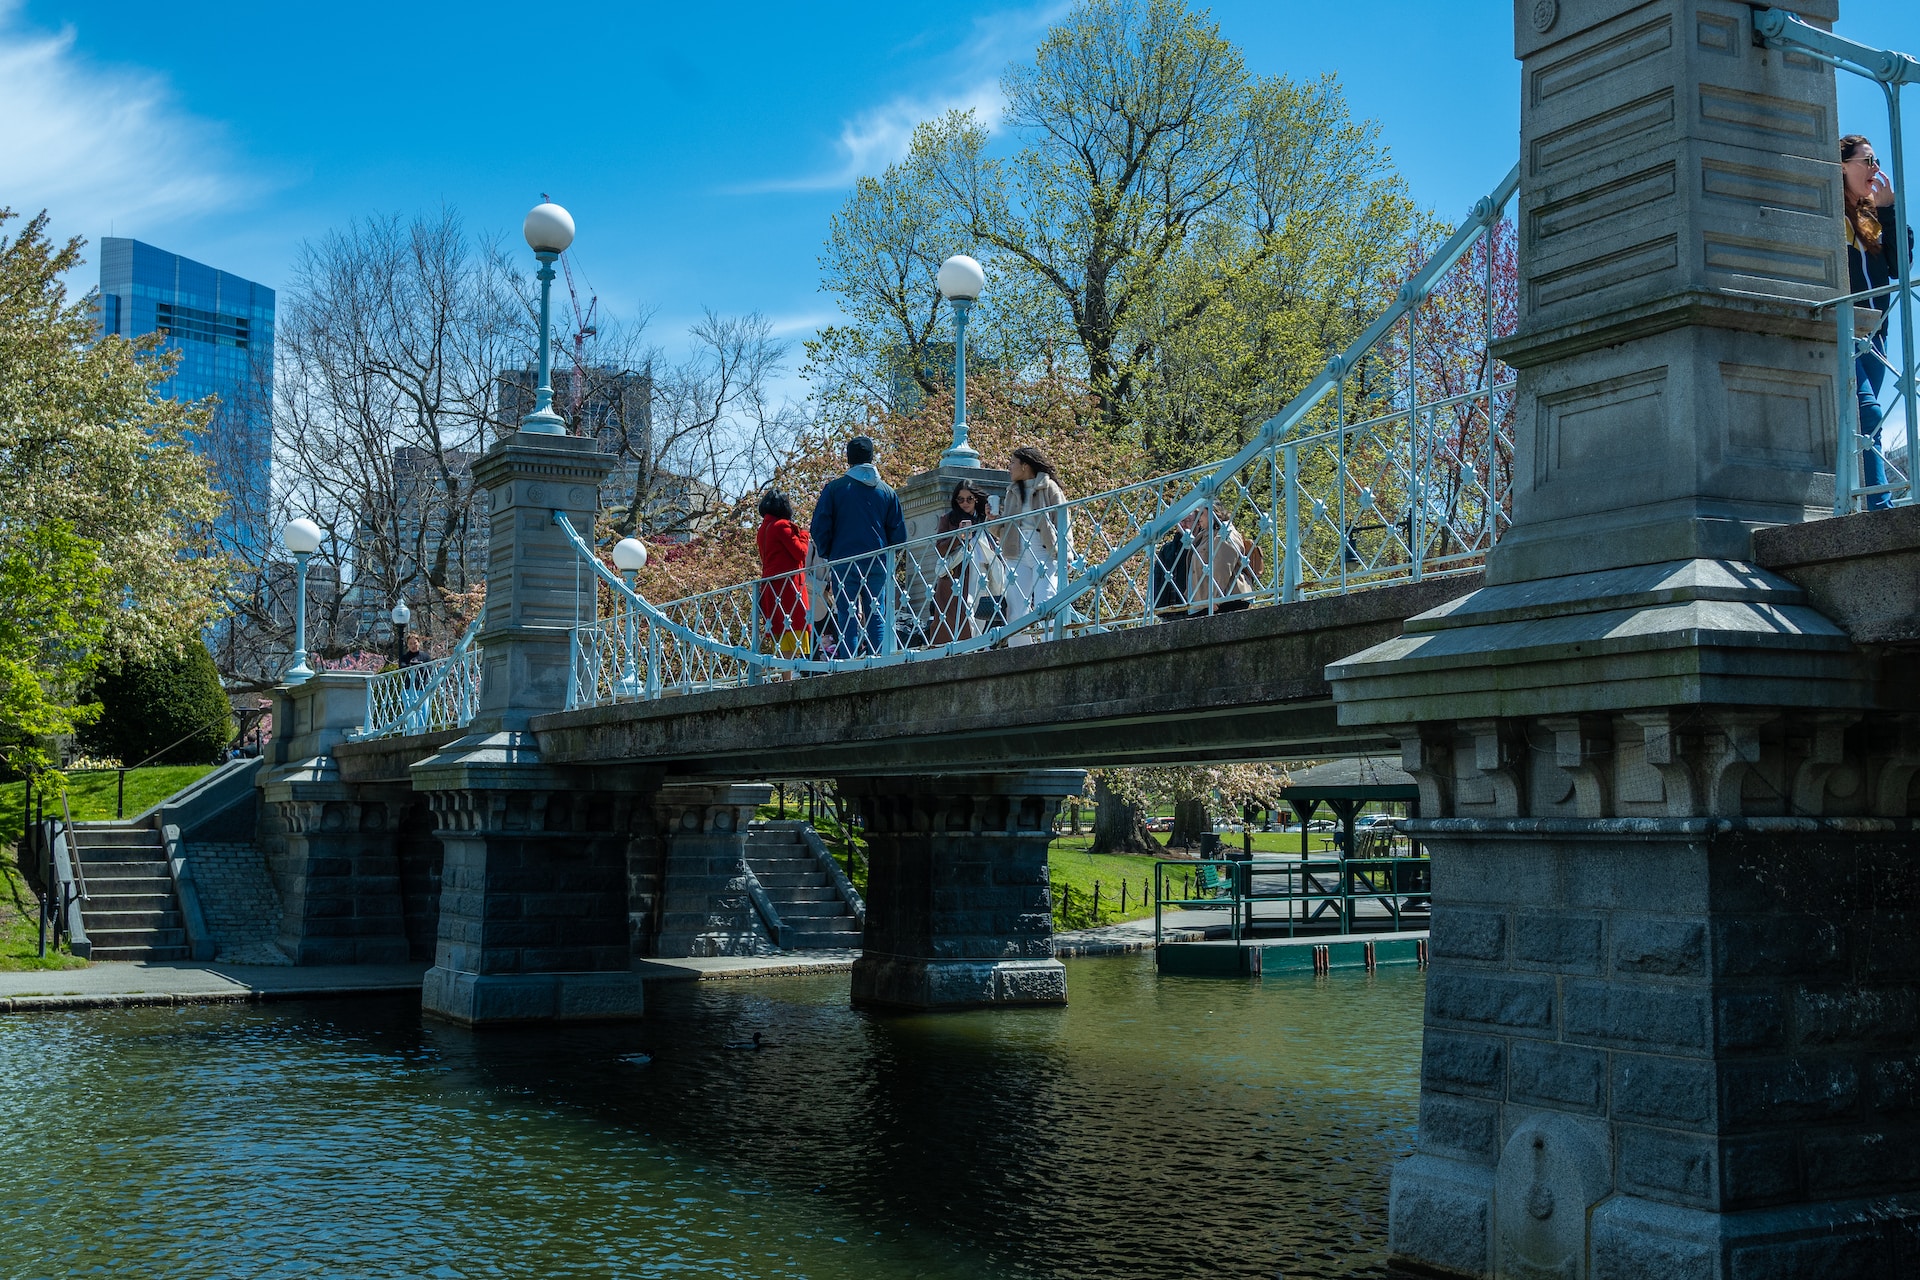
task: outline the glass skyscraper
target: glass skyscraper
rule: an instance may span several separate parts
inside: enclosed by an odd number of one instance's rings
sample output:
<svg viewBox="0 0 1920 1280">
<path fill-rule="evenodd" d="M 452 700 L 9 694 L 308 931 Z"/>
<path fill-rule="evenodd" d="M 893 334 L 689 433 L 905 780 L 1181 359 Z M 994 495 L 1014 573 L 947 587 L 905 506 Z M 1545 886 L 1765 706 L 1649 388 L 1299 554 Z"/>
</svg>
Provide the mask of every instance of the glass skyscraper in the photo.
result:
<svg viewBox="0 0 1920 1280">
<path fill-rule="evenodd" d="M 163 390 L 179 401 L 218 396 L 221 407 L 195 444 L 213 461 L 219 486 L 229 495 L 228 511 L 216 533 L 224 548 L 253 558 L 266 548 L 271 475 L 271 420 L 275 293 L 272 289 L 130 238 L 107 237 L 99 241 L 101 274 L 98 304 L 102 331 L 132 338 L 157 332 L 167 335 L 167 346 L 180 352 L 180 360 Z"/>
</svg>

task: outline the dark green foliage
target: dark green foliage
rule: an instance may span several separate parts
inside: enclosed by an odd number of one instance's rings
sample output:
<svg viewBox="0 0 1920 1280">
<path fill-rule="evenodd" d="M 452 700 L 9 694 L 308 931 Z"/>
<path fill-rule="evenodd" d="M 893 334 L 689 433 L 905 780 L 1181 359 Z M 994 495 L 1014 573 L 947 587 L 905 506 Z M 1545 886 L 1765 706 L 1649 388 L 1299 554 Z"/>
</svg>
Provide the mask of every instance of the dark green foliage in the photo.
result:
<svg viewBox="0 0 1920 1280">
<path fill-rule="evenodd" d="M 104 707 L 99 720 L 81 731 L 80 742 L 90 753 L 115 757 L 131 767 L 161 753 L 152 763 L 191 764 L 215 762 L 231 741 L 233 730 L 231 709 L 210 653 L 199 642 L 188 642 L 177 654 L 164 651 L 148 662 L 129 661 L 98 679 L 92 694 Z"/>
</svg>

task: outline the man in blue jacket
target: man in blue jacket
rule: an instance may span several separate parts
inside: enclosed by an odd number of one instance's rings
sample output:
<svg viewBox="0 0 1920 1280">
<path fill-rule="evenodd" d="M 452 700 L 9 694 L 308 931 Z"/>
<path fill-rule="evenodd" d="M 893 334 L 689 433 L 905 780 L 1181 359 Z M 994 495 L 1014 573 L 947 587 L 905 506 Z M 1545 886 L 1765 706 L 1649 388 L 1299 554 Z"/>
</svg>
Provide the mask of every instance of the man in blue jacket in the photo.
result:
<svg viewBox="0 0 1920 1280">
<path fill-rule="evenodd" d="M 898 496 L 882 480 L 873 462 L 874 448 L 870 438 L 858 435 L 846 445 L 847 473 L 829 482 L 818 497 L 810 525 L 811 546 L 822 561 L 848 561 L 830 566 L 839 656 L 865 656 L 880 651 L 884 625 L 891 625 L 884 608 L 890 557 L 880 553 L 907 540 L 904 518 Z"/>
</svg>

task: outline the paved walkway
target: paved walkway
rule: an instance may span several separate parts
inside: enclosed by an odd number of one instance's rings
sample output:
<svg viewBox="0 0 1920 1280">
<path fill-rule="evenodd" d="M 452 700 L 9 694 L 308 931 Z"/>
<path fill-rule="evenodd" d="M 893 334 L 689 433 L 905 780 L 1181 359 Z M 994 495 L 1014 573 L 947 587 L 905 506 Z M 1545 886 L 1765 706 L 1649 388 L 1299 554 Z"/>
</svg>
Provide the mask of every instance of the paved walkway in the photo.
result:
<svg viewBox="0 0 1920 1280">
<path fill-rule="evenodd" d="M 376 995 L 419 990 L 427 964 L 390 965 L 280 966 L 173 961 L 169 962 L 99 962 L 80 969 L 0 973 L 0 1012 L 277 1000 Z"/>
<path fill-rule="evenodd" d="M 1150 915 L 1143 919 L 1094 928 L 1056 932 L 1054 936 L 1054 953 L 1057 958 L 1115 955 L 1150 949 L 1155 945 L 1154 920 Z M 1224 913 L 1199 911 L 1167 911 L 1162 916 L 1163 937 L 1170 942 L 1201 941 L 1206 925 L 1222 923 Z"/>
<path fill-rule="evenodd" d="M 156 1006 L 385 995 L 420 991 L 426 963 L 399 965 L 278 966 L 176 961 L 168 962 L 100 962 L 76 970 L 0 972 L 0 1013 L 136 1006 Z M 833 950 L 776 956 L 659 959 L 642 962 L 638 970 L 646 981 L 687 981 L 849 971 L 858 951 Z"/>
</svg>

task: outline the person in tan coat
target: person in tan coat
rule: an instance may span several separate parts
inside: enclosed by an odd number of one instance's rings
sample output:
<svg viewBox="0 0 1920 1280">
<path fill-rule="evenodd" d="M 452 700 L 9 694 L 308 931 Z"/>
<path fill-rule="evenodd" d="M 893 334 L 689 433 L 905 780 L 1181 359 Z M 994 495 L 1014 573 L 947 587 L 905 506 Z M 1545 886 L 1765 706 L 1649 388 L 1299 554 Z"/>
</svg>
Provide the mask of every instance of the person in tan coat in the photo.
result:
<svg viewBox="0 0 1920 1280">
<path fill-rule="evenodd" d="M 1263 573 L 1263 556 L 1258 544 L 1250 544 L 1230 521 L 1218 500 L 1195 511 L 1184 523 L 1192 540 L 1188 563 L 1188 617 L 1248 609 Z"/>
<path fill-rule="evenodd" d="M 1009 568 L 1007 616 L 1015 619 L 1052 599 L 1059 589 L 1058 565 L 1071 557 L 1071 531 L 1068 527 L 1066 547 L 1060 546 L 1061 512 L 1049 509 L 1062 507 L 1068 502 L 1051 461 L 1040 447 L 1028 444 L 1013 451 L 1009 464 L 1011 482 L 1002 500 L 1000 541 Z M 1028 629 L 1008 638 L 1009 647 L 1033 643 L 1036 638 Z"/>
</svg>

